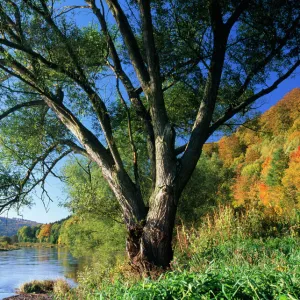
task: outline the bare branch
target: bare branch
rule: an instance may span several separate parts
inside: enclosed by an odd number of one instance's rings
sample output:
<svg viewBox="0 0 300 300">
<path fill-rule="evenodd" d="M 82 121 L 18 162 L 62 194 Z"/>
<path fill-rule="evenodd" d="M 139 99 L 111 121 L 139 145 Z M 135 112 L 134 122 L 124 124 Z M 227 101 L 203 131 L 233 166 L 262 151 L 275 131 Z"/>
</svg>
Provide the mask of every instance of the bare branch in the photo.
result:
<svg viewBox="0 0 300 300">
<path fill-rule="evenodd" d="M 4 76 L 0 78 L 0 83 L 2 83 L 11 78 L 12 76 L 8 74 L 6 75 L 4 75 Z"/>
<path fill-rule="evenodd" d="M 90 6 L 88 5 L 73 5 L 69 6 L 64 6 L 62 11 L 56 15 L 55 16 L 54 18 L 57 18 L 72 11 L 76 9 L 86 9 L 88 8 L 89 10 Z"/>
<path fill-rule="evenodd" d="M 245 92 L 254 76 L 255 76 L 260 72 L 266 67 L 268 63 L 270 63 L 273 58 L 280 53 L 286 44 L 286 43 L 293 34 L 295 29 L 299 26 L 300 16 L 299 16 L 293 23 L 290 28 L 285 31 L 285 36 L 280 41 L 278 46 L 273 48 L 270 53 L 255 65 L 255 66 L 249 73 L 243 84 L 235 96 L 236 100 L 238 98 Z"/>
</svg>

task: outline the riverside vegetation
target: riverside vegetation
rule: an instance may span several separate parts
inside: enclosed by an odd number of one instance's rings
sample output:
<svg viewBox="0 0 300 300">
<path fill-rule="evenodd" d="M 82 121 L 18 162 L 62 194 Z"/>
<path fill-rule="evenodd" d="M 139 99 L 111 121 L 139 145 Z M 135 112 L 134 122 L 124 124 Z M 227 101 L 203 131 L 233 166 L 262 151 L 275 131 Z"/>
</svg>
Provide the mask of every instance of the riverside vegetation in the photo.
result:
<svg viewBox="0 0 300 300">
<path fill-rule="evenodd" d="M 109 190 L 91 163 L 75 160 L 68 163 L 64 170 L 65 174 L 68 179 L 68 192 L 71 200 L 65 204 L 74 213 L 71 217 L 59 223 L 60 229 L 55 240 L 60 244 L 67 246 L 76 257 L 87 255 L 91 257 L 91 266 L 78 276 L 78 287 L 67 292 L 65 299 L 283 299 L 300 299 L 300 293 L 300 121 L 299 112 L 295 114 L 295 107 L 300 107 L 300 88 L 291 92 L 267 112 L 241 127 L 232 135 L 222 138 L 219 142 L 205 145 L 205 152 L 183 197 L 184 201 L 180 204 L 174 237 L 175 256 L 168 271 L 163 274 L 159 269 L 143 278 L 128 265 L 124 250 L 126 231 L 120 221 L 121 216 L 115 201 Z M 49 235 L 42 241 L 51 240 L 51 224 L 44 225 Z M 41 229 L 37 235 L 41 237 Z M 22 234 L 26 231 L 20 228 Z"/>
<path fill-rule="evenodd" d="M 228 206 L 216 208 L 213 213 L 206 216 L 199 227 L 187 229 L 184 225 L 178 226 L 176 234 L 175 257 L 168 272 L 147 278 L 142 279 L 127 265 L 124 257 L 117 262 L 114 267 L 103 264 L 102 257 L 96 255 L 97 260 L 92 268 L 88 268 L 78 278 L 78 287 L 70 290 L 63 285 L 64 294 L 60 289 L 53 289 L 53 283 L 51 283 L 51 291 L 57 299 L 195 299 L 300 299 L 300 235 L 299 220 L 294 220 L 279 222 L 270 226 L 262 226 L 266 220 L 258 218 L 259 212 L 253 210 L 241 215 L 235 213 L 234 209 Z M 31 291 L 40 292 L 41 288 L 45 283 L 30 283 Z M 30 293 L 30 288 L 25 290 Z"/>
<path fill-rule="evenodd" d="M 299 89 L 295 89 L 280 103 L 259 118 L 255 108 L 265 96 L 270 97 L 279 85 L 297 73 L 300 66 L 300 1 L 224 0 L 182 0 L 150 1 L 86 0 L 71 6 L 68 0 L 0 0 L 0 213 L 12 208 L 19 209 L 32 204 L 34 194 L 38 194 L 46 207 L 52 199 L 47 187 L 47 178 L 52 177 L 66 182 L 66 191 L 69 197 L 65 204 L 72 216 L 60 224 L 45 224 L 37 229 L 20 229 L 19 239 L 30 237 L 36 243 L 51 242 L 67 246 L 75 256 L 89 256 L 93 266 L 80 276 L 78 288 L 70 292 L 70 298 L 158 298 L 183 297 L 248 298 L 298 298 L 298 273 L 294 259 L 298 254 L 299 200 L 299 160 L 300 154 L 299 131 Z M 232 134 L 215 143 L 209 143 L 217 134 L 226 135 Z M 277 239 L 288 242 L 288 250 Z"/>
<path fill-rule="evenodd" d="M 71 6 L 68 0 L 1 0 L 0 12 L 0 211 L 31 205 L 35 191 L 47 207 L 52 195 L 46 189 L 48 177 L 66 179 L 58 170 L 65 158 L 76 158 L 84 168 L 86 177 L 92 175 L 92 180 L 101 185 L 86 201 L 87 208 L 98 205 L 94 221 L 103 214 L 125 224 L 126 236 L 126 251 L 132 264 L 143 274 L 160 267 L 167 270 L 173 258 L 173 233 L 178 212 L 185 206 L 186 212 L 193 209 L 193 203 L 184 199 L 188 195 L 197 195 L 196 186 L 188 187 L 195 170 L 206 176 L 204 146 L 210 139 L 228 128 L 235 130 L 254 116 L 254 109 L 258 102 L 295 74 L 300 66 L 300 7 L 298 1 L 226 0 L 182 0 L 150 1 L 86 0 Z M 262 197 L 264 203 L 271 203 L 275 195 L 283 193 L 278 199 L 294 206 L 295 190 L 288 179 L 297 164 L 297 156 L 292 149 L 280 149 L 269 158 L 270 168 L 287 169 L 279 163 L 284 156 L 291 162 L 281 189 L 278 185 L 278 174 L 265 179 L 259 168 L 268 173 L 268 162 L 263 166 L 259 162 L 246 169 L 235 160 L 242 169 L 235 193 L 237 203 L 244 200 L 243 191 L 251 198 Z M 237 148 L 239 137 L 235 135 L 229 147 L 219 147 L 221 157 L 227 150 L 236 160 L 247 146 L 246 140 Z M 205 205 L 212 195 L 208 184 L 207 197 L 193 199 Z M 287 127 L 298 112 L 297 106 L 285 121 Z M 92 187 L 82 181 L 80 186 L 82 195 Z M 111 191 L 100 195 L 104 181 Z M 249 149 L 248 158 L 255 159 L 256 149 Z M 251 191 L 246 190 L 245 180 L 251 177 Z M 276 212 L 284 206 L 279 204 L 270 205 Z M 84 229 L 92 236 L 94 229 L 86 225 Z M 200 208 L 191 220 L 206 212 Z M 104 194 L 106 199 L 112 198 L 113 206 L 109 207 L 110 200 L 99 200 Z M 230 166 L 231 162 L 224 160 L 224 167 Z M 266 214 L 272 214 L 267 204 Z"/>
</svg>

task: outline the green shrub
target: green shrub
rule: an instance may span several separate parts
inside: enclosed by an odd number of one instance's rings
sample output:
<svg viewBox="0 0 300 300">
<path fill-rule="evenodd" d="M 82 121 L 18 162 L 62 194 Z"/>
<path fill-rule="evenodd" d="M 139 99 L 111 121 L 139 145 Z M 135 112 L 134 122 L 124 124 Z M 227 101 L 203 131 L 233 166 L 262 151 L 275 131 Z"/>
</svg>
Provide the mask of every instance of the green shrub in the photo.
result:
<svg viewBox="0 0 300 300">
<path fill-rule="evenodd" d="M 27 283 L 25 283 L 20 287 L 19 291 L 23 293 L 38 293 L 36 294 L 45 293 L 53 292 L 54 282 L 53 280 L 45 280 L 41 281 L 35 280 Z"/>
</svg>

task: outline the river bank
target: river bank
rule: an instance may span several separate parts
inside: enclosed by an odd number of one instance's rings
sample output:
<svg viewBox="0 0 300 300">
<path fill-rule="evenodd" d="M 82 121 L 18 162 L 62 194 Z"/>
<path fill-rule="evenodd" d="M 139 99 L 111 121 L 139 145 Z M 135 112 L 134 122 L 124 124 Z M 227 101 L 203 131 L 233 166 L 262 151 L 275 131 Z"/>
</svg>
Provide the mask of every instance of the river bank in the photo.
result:
<svg viewBox="0 0 300 300">
<path fill-rule="evenodd" d="M 9 251 L 18 250 L 22 248 L 15 245 L 0 245 L 0 252 L 7 251 Z"/>
<path fill-rule="evenodd" d="M 15 243 L 11 244 L 5 243 L 0 243 L 0 251 L 7 251 L 18 250 L 22 248 L 65 248 L 62 246 L 60 246 L 56 244 L 46 243 L 36 243 L 26 242 L 23 242 L 19 243 Z"/>
<path fill-rule="evenodd" d="M 55 280 L 35 280 L 22 284 L 18 290 L 16 291 L 17 295 L 11 296 L 4 299 L 41 299 L 51 299 L 54 297 L 63 297 L 70 292 L 71 286 L 66 280 L 62 279 Z"/>
<path fill-rule="evenodd" d="M 16 296 L 16 290 L 21 287 L 21 285 L 27 282 L 35 280 L 50 280 L 48 279 L 56 280 L 60 278 L 68 281 L 73 286 L 75 285 L 78 271 L 84 267 L 64 248 L 46 248 L 26 247 L 28 248 L 23 248 L 13 251 L 6 251 L 0 252 L 0 299 L 3 299 Z"/>
</svg>

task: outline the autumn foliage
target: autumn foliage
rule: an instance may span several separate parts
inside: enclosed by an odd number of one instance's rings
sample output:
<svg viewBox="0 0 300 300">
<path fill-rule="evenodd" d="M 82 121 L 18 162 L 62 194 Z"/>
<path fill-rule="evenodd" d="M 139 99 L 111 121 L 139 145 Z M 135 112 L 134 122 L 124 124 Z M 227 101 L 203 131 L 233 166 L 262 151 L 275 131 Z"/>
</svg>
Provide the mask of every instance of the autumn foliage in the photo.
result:
<svg viewBox="0 0 300 300">
<path fill-rule="evenodd" d="M 293 90 L 289 93 L 273 107 L 255 120 L 255 128 L 251 129 L 251 125 L 244 127 L 240 127 L 235 133 L 228 137 L 224 137 L 217 143 L 218 147 L 219 158 L 223 161 L 223 166 L 234 170 L 234 178 L 231 178 L 232 203 L 237 207 L 250 208 L 256 208 L 262 211 L 271 217 L 283 215 L 300 209 L 300 99 L 300 89 L 298 88 Z M 209 150 L 214 149 L 211 144 Z"/>
<path fill-rule="evenodd" d="M 51 230 L 51 224 L 43 224 L 41 227 L 39 234 L 38 233 L 37 237 L 39 241 L 44 241 L 48 242 L 49 236 L 50 238 Z"/>
</svg>

